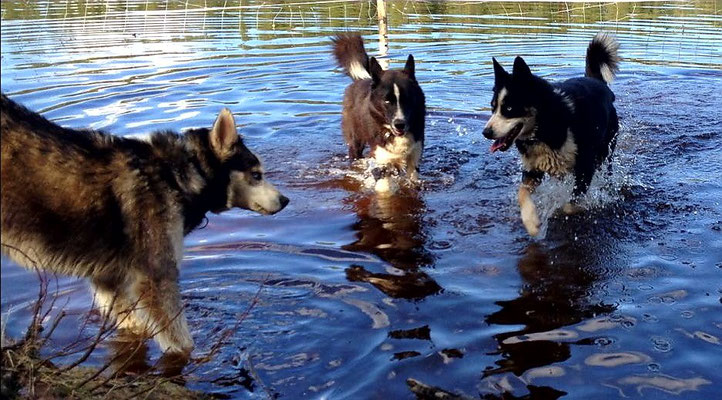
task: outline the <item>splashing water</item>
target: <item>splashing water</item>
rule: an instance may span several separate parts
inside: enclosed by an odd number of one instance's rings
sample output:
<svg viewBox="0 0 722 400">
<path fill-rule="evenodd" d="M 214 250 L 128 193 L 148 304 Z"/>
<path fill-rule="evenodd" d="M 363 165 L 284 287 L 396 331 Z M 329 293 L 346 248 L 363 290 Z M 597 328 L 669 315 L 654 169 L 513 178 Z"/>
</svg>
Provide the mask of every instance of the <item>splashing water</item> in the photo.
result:
<svg viewBox="0 0 722 400">
<path fill-rule="evenodd" d="M 588 190 L 577 202 L 582 212 L 602 209 L 623 200 L 623 189 L 634 186 L 645 186 L 638 177 L 631 172 L 636 161 L 634 155 L 626 152 L 617 151 L 610 161 L 605 161 L 595 173 Z M 562 212 L 562 208 L 572 200 L 572 194 L 574 186 L 574 175 L 568 175 L 561 179 L 557 179 L 546 176 L 532 196 L 541 224 L 539 238 L 545 239 L 550 219 L 558 213 Z M 620 135 L 619 140 L 626 140 L 625 135 Z"/>
</svg>

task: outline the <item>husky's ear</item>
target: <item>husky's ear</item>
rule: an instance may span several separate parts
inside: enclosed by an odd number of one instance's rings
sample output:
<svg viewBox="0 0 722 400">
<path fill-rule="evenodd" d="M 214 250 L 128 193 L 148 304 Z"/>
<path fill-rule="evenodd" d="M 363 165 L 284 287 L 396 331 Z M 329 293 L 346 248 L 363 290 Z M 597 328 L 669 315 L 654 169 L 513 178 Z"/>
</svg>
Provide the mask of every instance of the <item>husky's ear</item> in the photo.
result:
<svg viewBox="0 0 722 400">
<path fill-rule="evenodd" d="M 532 74 L 528 66 L 521 56 L 517 56 L 515 59 L 513 69 L 513 77 L 517 79 L 522 78 L 520 79 L 525 79 L 531 76 Z"/>
<path fill-rule="evenodd" d="M 375 57 L 371 57 L 369 61 L 369 72 L 373 80 L 374 85 L 375 84 L 379 83 L 384 72 L 382 68 L 378 62 Z"/>
<path fill-rule="evenodd" d="M 405 64 L 404 69 L 404 70 L 410 78 L 415 80 L 415 61 L 413 55 L 409 54 L 409 55 Z"/>
<path fill-rule="evenodd" d="M 499 84 L 503 82 L 507 79 L 509 75 L 504 69 L 497 61 L 494 57 L 492 58 L 495 78 L 495 83 Z"/>
<path fill-rule="evenodd" d="M 223 159 L 232 152 L 233 145 L 239 140 L 239 136 L 237 132 L 235 122 L 232 113 L 225 107 L 219 114 L 209 134 L 209 141 L 212 149 L 217 156 L 221 159 Z"/>
</svg>

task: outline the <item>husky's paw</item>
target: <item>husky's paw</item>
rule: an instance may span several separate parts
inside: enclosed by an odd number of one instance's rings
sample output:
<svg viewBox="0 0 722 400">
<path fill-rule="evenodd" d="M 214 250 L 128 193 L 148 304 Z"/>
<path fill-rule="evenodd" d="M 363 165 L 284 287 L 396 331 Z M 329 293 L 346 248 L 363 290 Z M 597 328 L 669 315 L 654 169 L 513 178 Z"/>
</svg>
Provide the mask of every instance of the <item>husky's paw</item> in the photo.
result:
<svg viewBox="0 0 722 400">
<path fill-rule="evenodd" d="M 572 215 L 577 214 L 583 211 L 583 208 L 575 204 L 571 203 L 567 203 L 562 207 L 562 211 L 567 215 Z"/>
<path fill-rule="evenodd" d="M 527 205 L 521 209 L 521 215 L 523 224 L 530 236 L 534 237 L 538 235 L 540 230 L 540 221 L 538 216 L 534 205 L 527 203 Z"/>
</svg>

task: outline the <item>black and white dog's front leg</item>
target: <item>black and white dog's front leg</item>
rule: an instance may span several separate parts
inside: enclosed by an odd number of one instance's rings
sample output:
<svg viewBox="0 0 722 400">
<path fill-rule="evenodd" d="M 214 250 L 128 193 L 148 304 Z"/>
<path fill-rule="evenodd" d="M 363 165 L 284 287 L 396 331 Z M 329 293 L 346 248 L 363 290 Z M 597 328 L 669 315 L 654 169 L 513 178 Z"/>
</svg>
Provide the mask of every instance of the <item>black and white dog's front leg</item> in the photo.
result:
<svg viewBox="0 0 722 400">
<path fill-rule="evenodd" d="M 580 213 L 583 209 L 577 203 L 587 192 L 591 183 L 594 173 L 593 167 L 589 168 L 579 169 L 575 172 L 575 183 L 571 201 L 565 204 L 562 209 L 565 214 L 570 215 Z"/>
<path fill-rule="evenodd" d="M 523 171 L 522 176 L 522 182 L 519 188 L 518 195 L 518 200 L 520 207 L 522 221 L 529 235 L 536 236 L 539 234 L 540 222 L 536 207 L 531 196 L 543 179 L 544 173 L 539 171 Z"/>
</svg>

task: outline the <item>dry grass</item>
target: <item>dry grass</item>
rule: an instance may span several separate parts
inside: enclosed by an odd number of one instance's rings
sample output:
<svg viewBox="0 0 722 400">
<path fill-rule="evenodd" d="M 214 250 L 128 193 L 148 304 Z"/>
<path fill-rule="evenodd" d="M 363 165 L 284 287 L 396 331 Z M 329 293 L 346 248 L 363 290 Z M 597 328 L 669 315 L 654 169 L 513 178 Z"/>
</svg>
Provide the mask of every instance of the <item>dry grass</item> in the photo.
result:
<svg viewBox="0 0 722 400">
<path fill-rule="evenodd" d="M 164 355 L 152 366 L 143 363 L 144 367 L 139 371 L 133 367 L 145 358 L 147 338 L 132 336 L 134 340 L 124 340 L 129 334 L 118 330 L 118 322 L 96 312 L 86 312 L 82 318 L 77 338 L 71 343 L 59 349 L 54 348 L 49 356 L 49 343 L 55 330 L 69 314 L 55 303 L 59 297 L 57 279 L 35 268 L 39 282 L 38 296 L 33 305 L 31 322 L 24 337 L 15 340 L 7 339 L 3 325 L 1 353 L 2 376 L 0 397 L 4 399 L 22 398 L 41 399 L 210 399 L 210 395 L 190 390 L 183 386 L 201 366 L 213 360 L 258 301 L 263 285 L 258 291 L 247 308 L 231 327 L 220 332 L 205 352 L 191 359 Z M 100 345 L 111 343 L 112 351 L 104 364 L 97 368 L 90 368 L 83 365 Z M 96 324 L 98 331 L 91 335 L 84 334 L 85 329 Z M 51 280 L 55 282 L 55 291 L 50 295 Z M 56 363 L 63 359 L 62 365 Z"/>
</svg>

